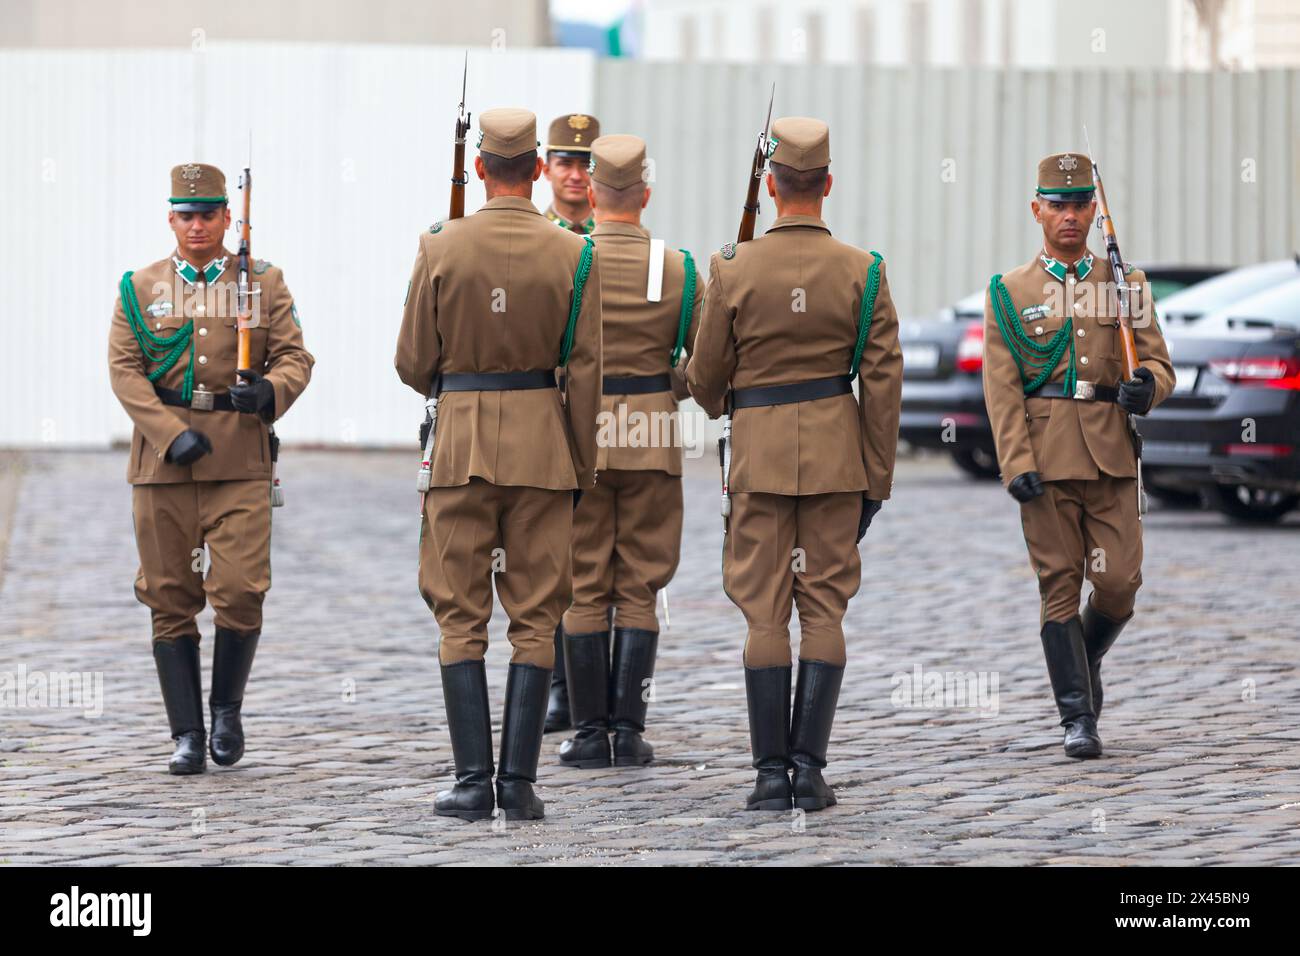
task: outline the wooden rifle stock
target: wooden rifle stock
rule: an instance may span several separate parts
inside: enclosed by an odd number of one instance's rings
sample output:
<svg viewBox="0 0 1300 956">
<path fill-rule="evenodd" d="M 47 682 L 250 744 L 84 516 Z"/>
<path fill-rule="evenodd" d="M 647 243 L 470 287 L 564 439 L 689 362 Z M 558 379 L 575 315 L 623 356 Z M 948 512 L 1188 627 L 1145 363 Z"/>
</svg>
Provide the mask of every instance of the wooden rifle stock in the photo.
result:
<svg viewBox="0 0 1300 956">
<path fill-rule="evenodd" d="M 251 369 L 251 325 L 253 296 L 251 290 L 251 260 L 250 256 L 251 234 L 250 216 L 251 212 L 251 169 L 247 166 L 243 171 L 241 182 L 243 205 L 238 253 L 238 307 L 237 330 L 237 369 Z"/>
</svg>

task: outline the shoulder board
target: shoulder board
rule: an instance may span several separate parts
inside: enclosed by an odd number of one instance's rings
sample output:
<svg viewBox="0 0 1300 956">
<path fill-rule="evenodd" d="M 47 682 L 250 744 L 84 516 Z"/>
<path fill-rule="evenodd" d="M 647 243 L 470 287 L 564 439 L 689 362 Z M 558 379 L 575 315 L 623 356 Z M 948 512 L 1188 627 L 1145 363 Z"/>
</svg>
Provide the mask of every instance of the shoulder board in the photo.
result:
<svg viewBox="0 0 1300 956">
<path fill-rule="evenodd" d="M 253 272 L 260 275 L 266 272 L 272 265 L 270 261 L 263 259 L 258 259 L 254 261 Z"/>
<path fill-rule="evenodd" d="M 720 249 L 720 253 L 723 259 L 729 260 L 735 257 L 736 251 L 736 244 L 733 242 L 727 242 Z"/>
<path fill-rule="evenodd" d="M 440 232 L 443 228 L 443 223 L 440 221 L 432 223 L 428 230 L 429 234 L 436 234 Z"/>
</svg>

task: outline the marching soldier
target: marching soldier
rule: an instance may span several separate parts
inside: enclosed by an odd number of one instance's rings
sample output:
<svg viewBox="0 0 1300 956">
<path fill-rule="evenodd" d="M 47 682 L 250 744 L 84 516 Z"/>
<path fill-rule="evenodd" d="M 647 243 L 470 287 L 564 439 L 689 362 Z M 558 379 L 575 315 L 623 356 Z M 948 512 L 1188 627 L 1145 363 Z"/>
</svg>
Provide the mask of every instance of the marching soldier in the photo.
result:
<svg viewBox="0 0 1300 956">
<path fill-rule="evenodd" d="M 1041 595 L 1041 640 L 1064 735 L 1065 754 L 1080 758 L 1100 756 L 1102 747 L 1096 724 L 1102 705 L 1100 661 L 1131 617 L 1141 580 L 1142 544 L 1135 450 L 1126 415 L 1144 415 L 1173 391 L 1174 376 L 1162 335 L 1152 316 L 1150 292 L 1143 272 L 1127 267 L 1139 364 L 1133 379 L 1123 380 L 1121 340 L 1113 277 L 1105 257 L 1096 258 L 1087 246 L 1087 233 L 1096 211 L 1093 167 L 1087 155 L 1064 153 L 1043 158 L 1038 167 L 1037 193 L 1030 207 L 1043 232 L 1043 247 L 1029 262 L 991 279 L 985 306 L 983 382 L 1004 485 L 1020 504 L 1023 532 Z M 1085 577 L 1094 585 L 1091 597 L 1080 616 L 1080 593 Z"/>
<path fill-rule="evenodd" d="M 552 189 L 552 201 L 543 214 L 558 226 L 581 235 L 591 234 L 596 224 L 588 197 L 591 183 L 589 168 L 592 144 L 600 135 L 599 120 L 587 114 L 566 114 L 553 120 L 549 127 L 545 153 L 544 173 Z M 572 725 L 566 679 L 566 668 L 561 631 L 558 627 L 554 636 L 555 658 L 545 731 L 549 733 L 571 729 Z"/>
<path fill-rule="evenodd" d="M 730 492 L 724 554 L 724 590 L 747 618 L 744 660 L 750 734 L 757 780 L 746 809 L 823 809 L 836 801 L 821 775 L 846 660 L 842 618 L 859 585 L 861 565 L 857 544 L 891 490 L 899 419 L 902 368 L 897 319 L 881 257 L 834 240 L 820 213 L 831 188 L 829 130 L 823 121 L 784 117 L 772 125 L 776 145 L 766 183 L 779 216 L 764 236 L 742 244 L 729 243 L 712 256 L 695 351 L 686 372 L 691 393 L 711 417 L 731 413 L 734 445 L 727 482 Z M 793 718 L 790 711 L 791 653 L 788 627 L 793 603 L 798 607 L 802 632 Z M 851 383 L 857 378 L 860 398 L 855 402 Z"/>
<path fill-rule="evenodd" d="M 577 734 L 560 747 L 561 762 L 583 768 L 611 766 L 611 757 L 618 767 L 651 763 L 654 751 L 642 738 L 647 710 L 646 689 L 653 676 L 658 637 L 656 595 L 672 577 L 679 561 L 683 508 L 680 438 L 675 391 L 685 390 L 677 362 L 691 350 L 694 318 L 702 292 L 690 253 L 668 250 L 639 224 L 651 192 L 644 178 L 646 143 L 632 135 L 611 135 L 596 140 L 592 147 L 591 199 L 596 225 L 592 237 L 601 254 L 603 389 L 596 465 L 599 476 L 594 488 L 584 494 L 573 518 L 574 602 L 564 616 L 563 629 L 568 691 Z M 614 611 L 612 663 L 608 612 Z"/>
<path fill-rule="evenodd" d="M 552 201 L 545 211 L 545 216 L 561 227 L 581 235 L 591 234 L 595 226 L 588 194 L 590 179 L 588 168 L 592 144 L 600 135 L 599 121 L 595 117 L 585 114 L 567 114 L 555 119 L 549 127 L 544 171 L 552 190 Z"/>
<path fill-rule="evenodd" d="M 394 360 L 401 381 L 437 401 L 430 487 L 422 507 L 419 579 L 421 593 L 439 622 L 442 686 L 453 750 L 457 783 L 436 798 L 436 813 L 475 821 L 492 815 L 494 807 L 491 727 L 484 660 L 494 584 L 510 619 L 508 634 L 513 650 L 508 676 L 495 804 L 508 819 L 541 819 L 544 805 L 533 793 L 554 655 L 553 636 L 573 595 L 569 546 L 576 497 L 594 484 L 597 415 L 600 399 L 601 283 L 591 241 L 552 227 L 531 203 L 532 186 L 541 174 L 535 116 L 524 109 L 494 109 L 481 114 L 476 173 L 486 184 L 487 203 L 472 216 L 433 225 L 420 241 Z M 566 368 L 564 396 L 556 386 L 556 366 Z"/>
<path fill-rule="evenodd" d="M 252 264 L 251 369 L 237 369 L 237 258 L 222 246 L 231 219 L 223 173 L 213 166 L 192 163 L 174 167 L 168 220 L 177 241 L 174 253 L 122 278 L 108 341 L 111 387 L 134 423 L 128 470 L 140 567 L 135 582 L 136 597 L 151 609 L 154 658 L 175 748 L 169 767 L 172 774 L 194 774 L 205 770 L 205 736 L 196 617 L 208 599 L 215 611 L 210 753 L 217 765 L 230 766 L 243 756 L 242 699 L 261 631 L 263 598 L 270 585 L 271 484 L 277 440 L 267 427 L 286 412 L 307 385 L 314 360 L 305 349 L 297 311 L 280 269 L 261 259 Z M 201 554 L 206 544 L 211 570 L 202 574 Z"/>
</svg>

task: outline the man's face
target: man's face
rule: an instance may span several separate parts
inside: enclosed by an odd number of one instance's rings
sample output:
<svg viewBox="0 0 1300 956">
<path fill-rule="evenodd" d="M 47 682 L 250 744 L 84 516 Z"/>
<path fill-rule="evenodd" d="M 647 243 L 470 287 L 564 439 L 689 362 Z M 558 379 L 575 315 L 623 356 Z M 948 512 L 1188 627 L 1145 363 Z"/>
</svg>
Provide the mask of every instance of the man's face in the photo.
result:
<svg viewBox="0 0 1300 956">
<path fill-rule="evenodd" d="M 231 217 L 228 205 L 214 209 L 199 211 L 170 211 L 168 217 L 169 224 L 175 234 L 178 248 L 189 257 L 215 256 L 221 248 L 224 234 L 230 225 Z M 201 266 L 206 263 L 196 263 Z"/>
<path fill-rule="evenodd" d="M 586 202 L 587 188 L 590 182 L 588 170 L 589 157 L 552 154 L 548 155 L 545 172 L 552 189 L 553 195 L 566 203 L 581 204 Z"/>
<path fill-rule="evenodd" d="M 1030 204 L 1035 217 L 1042 225 L 1045 241 L 1055 248 L 1062 250 L 1082 250 L 1086 244 L 1086 236 L 1095 214 L 1095 199 L 1068 201 L 1037 199 Z"/>
</svg>

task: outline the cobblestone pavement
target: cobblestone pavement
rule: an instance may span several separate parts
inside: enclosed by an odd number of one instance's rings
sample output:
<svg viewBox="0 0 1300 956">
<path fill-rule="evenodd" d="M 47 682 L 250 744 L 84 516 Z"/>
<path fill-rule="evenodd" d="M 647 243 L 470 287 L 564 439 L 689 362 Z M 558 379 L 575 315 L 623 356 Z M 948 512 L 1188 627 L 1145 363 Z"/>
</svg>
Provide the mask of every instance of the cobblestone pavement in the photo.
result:
<svg viewBox="0 0 1300 956">
<path fill-rule="evenodd" d="M 826 776 L 839 791 L 839 807 L 806 816 L 746 813 L 741 807 L 751 779 L 740 655 L 743 619 L 721 592 L 716 469 L 706 458 L 687 470 L 686 556 L 671 590 L 672 628 L 664 633 L 649 732 L 660 759 L 652 768 L 579 771 L 557 766 L 558 736 L 546 737 L 539 782 L 548 817 L 539 823 L 463 823 L 433 816 L 432 798 L 450 779 L 451 755 L 441 706 L 433 620 L 415 591 L 417 516 L 411 455 L 287 451 L 283 468 L 290 504 L 275 516 L 273 589 L 245 710 L 250 750 L 240 765 L 185 779 L 166 774 L 170 743 L 150 655 L 147 612 L 132 594 L 135 556 L 124 454 L 34 454 L 24 462 L 0 596 L 0 674 L 101 673 L 102 715 L 10 704 L 0 711 L 0 861 L 15 863 L 325 864 L 490 863 L 1273 864 L 1300 860 L 1299 520 L 1276 529 L 1242 530 L 1213 513 L 1156 510 L 1146 518 L 1146 579 L 1136 618 L 1107 658 L 1106 757 L 1084 764 L 1064 758 L 1037 637 L 1038 602 L 1012 502 L 997 485 L 972 483 L 939 458 L 901 462 L 893 495 L 864 542 L 864 583 L 846 621 L 850 659 Z M 920 673 L 969 672 L 997 679 L 996 694 L 965 707 L 898 699 Z M 509 649 L 498 612 L 488 664 L 493 705 L 498 721 Z M 210 658 L 211 618 L 204 614 L 205 672 Z"/>
</svg>

